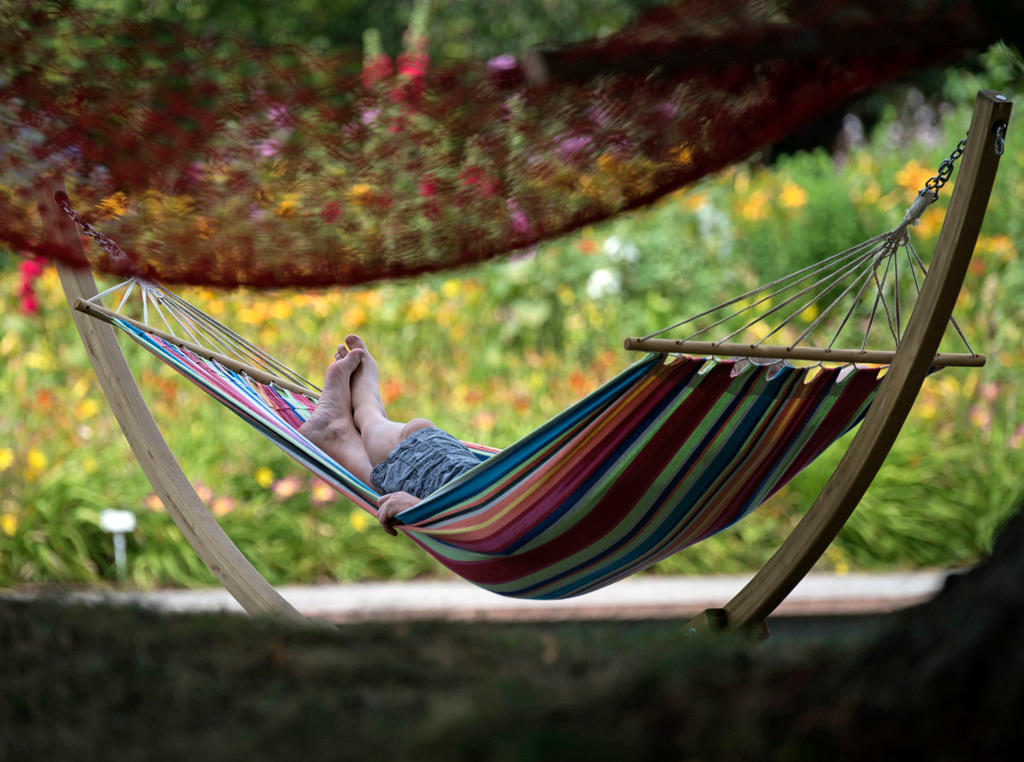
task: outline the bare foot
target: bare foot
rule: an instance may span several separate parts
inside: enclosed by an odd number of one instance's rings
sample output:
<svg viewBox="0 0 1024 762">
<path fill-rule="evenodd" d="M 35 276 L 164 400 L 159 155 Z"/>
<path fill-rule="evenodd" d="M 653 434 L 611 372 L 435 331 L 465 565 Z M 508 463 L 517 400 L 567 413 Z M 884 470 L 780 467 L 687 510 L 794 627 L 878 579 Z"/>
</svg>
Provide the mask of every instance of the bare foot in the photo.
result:
<svg viewBox="0 0 1024 762">
<path fill-rule="evenodd" d="M 358 335 L 350 334 L 344 339 L 349 351 L 358 351 L 363 355 L 359 366 L 353 373 L 351 381 L 353 417 L 360 431 L 376 422 L 376 419 L 385 419 L 386 415 L 379 389 L 379 370 L 376 362 L 366 347 L 365 343 Z M 343 347 L 339 347 L 339 353 L 343 352 Z"/>
<path fill-rule="evenodd" d="M 370 484 L 370 462 L 352 416 L 352 404 L 351 381 L 353 374 L 367 355 L 362 350 L 344 351 L 339 350 L 336 356 L 340 358 L 331 364 L 326 371 L 323 392 L 311 416 L 299 429 L 301 433 L 365 483 Z"/>
</svg>

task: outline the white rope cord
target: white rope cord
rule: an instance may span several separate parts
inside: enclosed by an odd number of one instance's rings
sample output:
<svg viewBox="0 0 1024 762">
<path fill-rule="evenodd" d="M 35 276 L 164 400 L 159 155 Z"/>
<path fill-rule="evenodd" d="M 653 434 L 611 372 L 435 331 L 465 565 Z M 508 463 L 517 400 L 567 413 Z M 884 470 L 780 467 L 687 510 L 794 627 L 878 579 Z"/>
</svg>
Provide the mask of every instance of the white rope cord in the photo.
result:
<svg viewBox="0 0 1024 762">
<path fill-rule="evenodd" d="M 815 330 L 829 312 L 834 308 L 860 283 L 860 289 L 857 296 L 861 295 L 871 280 L 871 267 L 869 266 L 859 275 L 823 310 L 819 314 L 795 340 L 789 345 L 791 348 L 796 346 Z M 842 322 L 844 326 L 856 307 L 856 300 L 844 317 Z M 794 319 L 798 313 L 794 313 L 790 319 Z"/>
<path fill-rule="evenodd" d="M 642 337 L 641 340 L 648 340 L 695 321 L 753 297 L 793 279 L 793 282 L 765 296 L 756 302 L 735 312 L 731 317 L 753 308 L 824 270 L 843 260 L 858 257 L 864 249 L 884 239 L 886 234 L 882 234 L 806 267 L 709 308 L 702 312 Z M 719 322 L 725 322 L 726 318 Z"/>
<path fill-rule="evenodd" d="M 914 275 L 914 282 L 918 293 L 920 293 L 921 287 L 918 282 L 916 272 L 913 266 L 915 261 L 923 275 L 927 277 L 927 269 L 913 245 L 908 241 L 906 246 L 908 253 L 908 258 L 913 257 L 911 267 L 911 271 Z M 950 322 L 956 332 L 970 354 L 976 356 L 977 354 L 970 345 L 965 333 L 960 326 L 956 318 L 951 316 Z"/>
<path fill-rule="evenodd" d="M 909 227 L 915 224 L 927 207 L 937 199 L 936 189 L 928 185 L 915 199 L 896 228 L 723 302 L 700 313 L 642 337 L 640 341 L 652 339 L 675 329 L 709 319 L 710 323 L 689 334 L 680 343 L 692 341 L 742 317 L 744 323 L 720 338 L 716 335 L 714 344 L 725 343 L 770 319 L 774 324 L 769 331 L 759 332 L 750 347 L 766 346 L 769 339 L 805 317 L 809 322 L 787 346 L 790 351 L 811 340 L 815 333 L 827 329 L 827 349 L 834 349 L 853 326 L 861 325 L 860 350 L 866 351 L 876 333 L 888 333 L 897 348 L 901 343 L 913 296 L 920 295 L 922 287 L 919 272 L 927 276 L 927 270 L 909 237 Z M 976 355 L 956 320 L 950 321 L 971 355 Z M 834 329 L 830 326 L 840 307 L 848 303 Z M 827 301 L 828 305 L 814 313 L 807 313 Z M 871 290 L 874 298 L 865 303 Z"/>
<path fill-rule="evenodd" d="M 224 354 L 232 354 L 257 367 L 261 367 L 269 372 L 319 391 L 318 387 L 243 337 L 182 298 L 160 286 L 156 286 L 166 301 L 174 304 L 179 314 L 188 316 L 189 321 L 198 331 L 200 325 L 209 330 L 210 340 L 216 340 L 219 346 L 233 348 Z"/>
<path fill-rule="evenodd" d="M 720 341 L 726 341 L 740 333 L 749 329 L 754 325 L 765 320 L 795 301 L 816 289 L 820 289 L 816 294 L 804 303 L 787 321 L 800 314 L 819 299 L 823 293 L 827 293 L 867 262 L 869 268 L 874 258 L 873 249 L 861 254 L 853 261 L 845 264 L 838 272 L 830 273 L 796 292 L 780 303 L 757 315 L 747 323 L 729 334 Z M 693 334 L 686 340 L 691 340 L 726 321 L 748 311 L 765 300 L 761 300 L 750 307 L 723 318 L 707 328 Z M 779 326 L 771 331 L 768 336 L 772 335 L 783 326 Z M 783 292 L 789 288 L 799 284 L 799 281 L 781 290 Z"/>
<path fill-rule="evenodd" d="M 132 280 L 128 282 L 128 286 L 125 291 L 115 312 L 121 313 L 129 297 L 133 291 L 137 281 Z"/>
<path fill-rule="evenodd" d="M 814 295 L 786 317 L 781 323 L 756 342 L 755 346 L 760 345 L 767 339 L 793 322 L 808 309 L 818 303 L 824 296 L 835 288 L 860 266 L 863 274 L 855 276 L 853 281 L 831 305 L 820 312 L 815 322 L 820 322 L 832 307 L 839 303 L 842 296 L 849 292 L 857 283 L 860 279 L 868 277 L 874 266 L 873 258 L 868 254 L 866 267 L 863 259 L 840 273 Z M 790 345 L 795 347 L 799 340 Z"/>
</svg>

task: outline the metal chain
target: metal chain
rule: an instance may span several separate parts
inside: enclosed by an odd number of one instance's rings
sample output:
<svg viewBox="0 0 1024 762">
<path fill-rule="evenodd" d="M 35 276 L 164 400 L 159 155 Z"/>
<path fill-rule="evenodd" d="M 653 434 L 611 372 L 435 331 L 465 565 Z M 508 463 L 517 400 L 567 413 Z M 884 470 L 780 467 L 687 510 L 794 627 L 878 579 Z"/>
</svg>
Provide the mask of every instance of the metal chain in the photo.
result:
<svg viewBox="0 0 1024 762">
<path fill-rule="evenodd" d="M 130 261 L 130 257 L 123 251 L 113 239 L 99 231 L 86 221 L 71 207 L 69 197 L 63 193 L 56 194 L 55 200 L 67 216 L 76 224 L 83 234 L 93 239 L 101 249 L 107 253 L 113 260 L 126 260 Z"/>
<path fill-rule="evenodd" d="M 963 153 L 968 139 L 966 135 L 957 145 L 949 157 L 943 160 L 940 164 L 936 175 L 926 181 L 924 191 L 931 191 L 937 195 L 938 191 L 945 185 L 952 175 L 955 162 Z"/>
</svg>

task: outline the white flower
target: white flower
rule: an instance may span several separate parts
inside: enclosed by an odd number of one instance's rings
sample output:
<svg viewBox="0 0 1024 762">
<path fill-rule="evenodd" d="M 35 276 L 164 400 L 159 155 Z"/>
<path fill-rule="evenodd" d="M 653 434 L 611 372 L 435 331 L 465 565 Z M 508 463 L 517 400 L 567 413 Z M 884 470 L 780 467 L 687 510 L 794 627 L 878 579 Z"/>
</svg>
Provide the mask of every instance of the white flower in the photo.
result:
<svg viewBox="0 0 1024 762">
<path fill-rule="evenodd" d="M 602 268 L 593 272 L 588 279 L 586 286 L 586 292 L 589 298 L 597 300 L 602 297 L 618 294 L 621 288 L 621 284 L 618 274 L 609 268 Z"/>
</svg>

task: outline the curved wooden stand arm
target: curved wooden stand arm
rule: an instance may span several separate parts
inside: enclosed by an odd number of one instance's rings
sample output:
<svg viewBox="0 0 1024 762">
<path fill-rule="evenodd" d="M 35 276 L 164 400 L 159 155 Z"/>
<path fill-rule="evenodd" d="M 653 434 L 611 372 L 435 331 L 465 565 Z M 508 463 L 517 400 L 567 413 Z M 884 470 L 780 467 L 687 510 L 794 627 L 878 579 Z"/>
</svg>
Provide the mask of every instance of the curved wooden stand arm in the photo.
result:
<svg viewBox="0 0 1024 762">
<path fill-rule="evenodd" d="M 715 610 L 693 620 L 689 626 L 696 630 L 726 626 L 732 628 L 758 628 L 817 561 L 851 515 L 890 450 L 929 371 L 932 360 L 947 327 L 973 253 L 1000 159 L 995 149 L 997 125 L 1008 123 L 1012 105 L 1004 96 L 991 91 L 981 91 L 976 104 L 959 174 L 929 271 L 905 335 L 877 395 L 845 455 L 808 512 L 772 558 L 722 610 Z"/>
<path fill-rule="evenodd" d="M 72 315 L 107 399 L 140 465 L 171 516 L 187 540 L 218 579 L 250 615 L 271 616 L 309 624 L 256 570 L 231 541 L 193 489 L 155 423 L 132 375 L 111 326 L 72 309 Z M 39 190 L 39 204 L 47 235 L 54 241 L 81 251 L 81 242 L 77 231 L 55 203 L 54 194 L 65 189 L 62 180 L 51 179 L 43 182 Z M 97 289 L 90 270 L 58 265 L 60 279 L 70 306 L 78 298 L 87 299 L 96 295 Z"/>
</svg>

